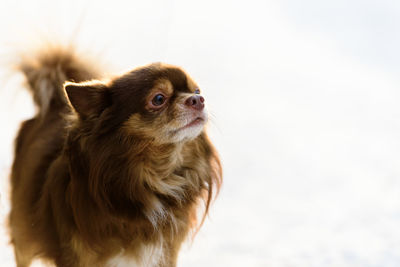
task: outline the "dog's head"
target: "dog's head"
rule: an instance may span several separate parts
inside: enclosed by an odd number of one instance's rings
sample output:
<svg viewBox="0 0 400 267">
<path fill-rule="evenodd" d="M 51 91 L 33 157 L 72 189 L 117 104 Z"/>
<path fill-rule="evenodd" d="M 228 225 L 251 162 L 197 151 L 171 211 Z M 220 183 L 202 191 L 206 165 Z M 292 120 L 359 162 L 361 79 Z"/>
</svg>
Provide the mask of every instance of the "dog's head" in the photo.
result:
<svg viewBox="0 0 400 267">
<path fill-rule="evenodd" d="M 93 81 L 82 83 L 66 82 L 65 88 L 69 101 L 83 122 L 90 121 L 96 125 L 97 131 L 104 132 L 119 128 L 141 139 L 150 139 L 156 143 L 160 144 L 175 143 L 196 138 L 202 131 L 207 118 L 204 97 L 200 95 L 200 90 L 196 83 L 180 68 L 170 65 L 157 63 L 136 69 L 108 82 Z"/>
</svg>

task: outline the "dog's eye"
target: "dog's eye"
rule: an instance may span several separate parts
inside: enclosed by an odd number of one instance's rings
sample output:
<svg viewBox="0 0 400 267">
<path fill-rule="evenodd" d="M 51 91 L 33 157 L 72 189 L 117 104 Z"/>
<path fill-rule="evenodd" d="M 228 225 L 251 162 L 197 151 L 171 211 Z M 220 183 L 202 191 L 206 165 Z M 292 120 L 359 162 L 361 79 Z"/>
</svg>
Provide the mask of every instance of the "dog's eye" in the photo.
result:
<svg viewBox="0 0 400 267">
<path fill-rule="evenodd" d="M 164 104 L 166 100 L 166 97 L 165 96 L 161 94 L 157 94 L 152 100 L 152 104 L 157 107 L 158 107 Z"/>
<path fill-rule="evenodd" d="M 196 94 L 200 94 L 200 90 L 198 89 L 197 89 L 193 92 Z"/>
</svg>

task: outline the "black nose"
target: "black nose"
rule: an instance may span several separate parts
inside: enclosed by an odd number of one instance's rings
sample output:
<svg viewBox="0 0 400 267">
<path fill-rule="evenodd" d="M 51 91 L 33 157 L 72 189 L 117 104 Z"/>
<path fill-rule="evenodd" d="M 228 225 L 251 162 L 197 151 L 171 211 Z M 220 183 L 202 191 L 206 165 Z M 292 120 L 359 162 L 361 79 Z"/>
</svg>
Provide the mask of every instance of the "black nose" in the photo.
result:
<svg viewBox="0 0 400 267">
<path fill-rule="evenodd" d="M 205 100 L 202 96 L 198 95 L 194 95 L 194 96 L 189 97 L 185 102 L 186 105 L 192 108 L 200 111 L 203 110 L 204 106 L 204 102 Z"/>
</svg>

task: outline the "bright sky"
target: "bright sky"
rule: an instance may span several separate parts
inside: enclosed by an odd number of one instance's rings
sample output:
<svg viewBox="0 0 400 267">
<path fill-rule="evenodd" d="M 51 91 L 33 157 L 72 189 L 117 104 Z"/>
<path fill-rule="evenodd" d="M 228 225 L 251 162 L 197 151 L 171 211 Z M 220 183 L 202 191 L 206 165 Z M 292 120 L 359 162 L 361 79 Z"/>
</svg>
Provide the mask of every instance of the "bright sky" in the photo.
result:
<svg viewBox="0 0 400 267">
<path fill-rule="evenodd" d="M 45 39 L 76 43 L 83 52 L 94 55 L 111 70 L 118 72 L 154 61 L 162 61 L 183 66 L 201 86 L 212 114 L 211 133 L 221 154 L 225 170 L 225 184 L 219 199 L 212 208 L 212 215 L 192 245 L 184 248 L 179 266 L 256 266 L 322 266 L 398 266 L 400 262 L 400 107 L 400 2 L 395 0 L 351 1 L 284 0 L 280 1 L 160 1 L 54 1 L 47 0 L 29 1 L 1 0 L 0 7 L 0 72 L 5 77 L 0 83 L 1 106 L 0 163 L 2 178 L 1 218 L 5 218 L 8 207 L 6 196 L 7 173 L 11 160 L 11 146 L 19 121 L 33 114 L 28 95 L 19 90 L 21 77 L 6 73 L 18 50 L 28 51 Z M 0 238 L 0 266 L 12 266 L 12 254 L 4 238 Z"/>
</svg>

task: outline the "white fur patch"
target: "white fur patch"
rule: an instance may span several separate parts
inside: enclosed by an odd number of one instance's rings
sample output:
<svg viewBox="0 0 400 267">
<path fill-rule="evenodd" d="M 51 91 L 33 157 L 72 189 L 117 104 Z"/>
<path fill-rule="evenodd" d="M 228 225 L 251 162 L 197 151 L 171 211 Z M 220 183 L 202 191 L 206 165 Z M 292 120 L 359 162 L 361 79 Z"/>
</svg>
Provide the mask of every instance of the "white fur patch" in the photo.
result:
<svg viewBox="0 0 400 267">
<path fill-rule="evenodd" d="M 124 252 L 126 251 L 121 251 L 121 253 L 114 257 L 109 260 L 106 265 L 108 267 L 154 267 L 159 266 L 163 261 L 163 246 L 161 241 L 159 245 L 144 245 L 140 250 L 137 257 L 131 256 Z"/>
<path fill-rule="evenodd" d="M 197 124 L 197 125 L 186 128 L 181 130 L 177 133 L 176 132 L 175 138 L 177 141 L 181 141 L 187 139 L 187 140 L 191 140 L 197 137 L 202 131 L 204 127 L 204 124 Z"/>
<path fill-rule="evenodd" d="M 208 114 L 206 108 L 204 108 L 203 115 L 204 122 L 202 123 L 197 124 L 193 126 L 182 129 L 175 132 L 173 138 L 173 142 L 178 142 L 186 140 L 192 140 L 196 138 L 203 130 L 204 126 L 208 119 Z M 191 121 L 190 120 L 194 118 L 188 116 L 188 121 L 185 123 L 190 123 Z"/>
</svg>

